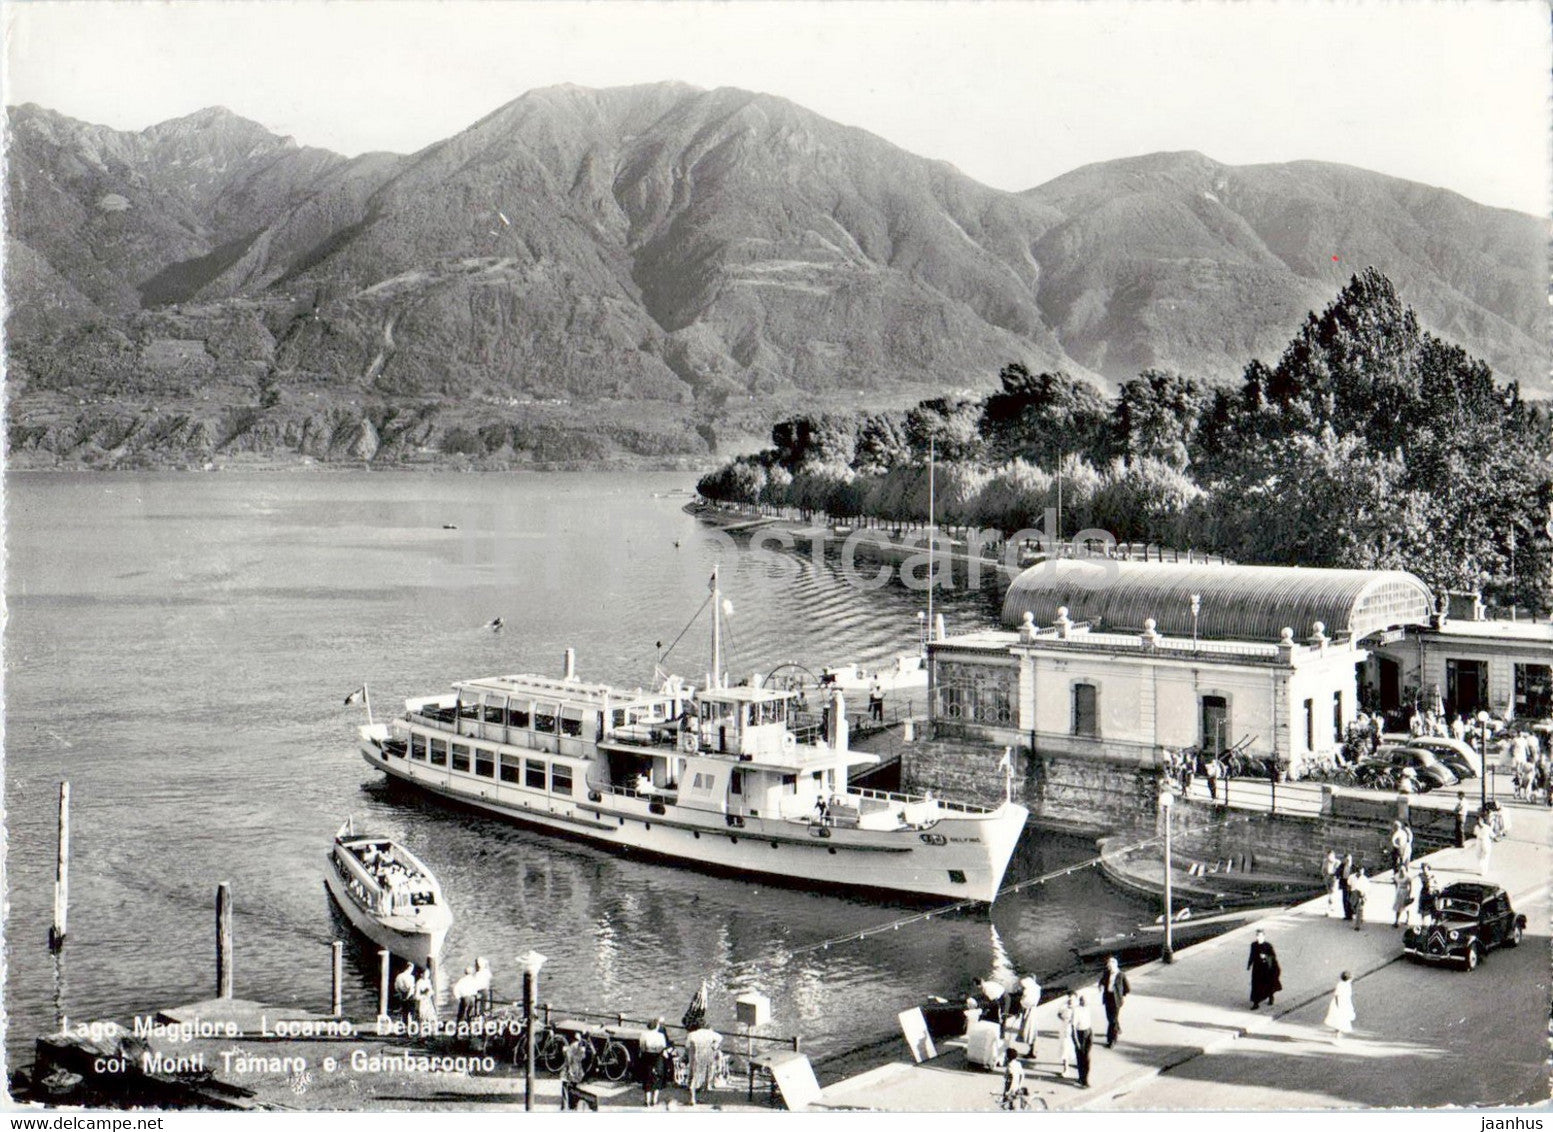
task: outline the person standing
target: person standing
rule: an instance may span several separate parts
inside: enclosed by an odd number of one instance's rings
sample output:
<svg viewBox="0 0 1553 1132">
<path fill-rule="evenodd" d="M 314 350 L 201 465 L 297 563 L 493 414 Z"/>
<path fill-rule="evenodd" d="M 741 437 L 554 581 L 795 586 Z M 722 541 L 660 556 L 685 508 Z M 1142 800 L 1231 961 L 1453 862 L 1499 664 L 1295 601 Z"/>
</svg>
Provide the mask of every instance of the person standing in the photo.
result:
<svg viewBox="0 0 1553 1132">
<path fill-rule="evenodd" d="M 1216 802 L 1218 798 L 1217 787 L 1220 771 L 1219 763 L 1217 758 L 1207 758 L 1204 764 L 1204 774 L 1210 795 L 1210 799 Z"/>
<path fill-rule="evenodd" d="M 1076 995 L 1070 990 L 1066 995 L 1064 1002 L 1058 1013 L 1058 1050 L 1060 1066 L 1059 1076 L 1065 1079 L 1069 1068 L 1076 1063 L 1076 1054 L 1073 1025 L 1076 1012 Z"/>
<path fill-rule="evenodd" d="M 576 1091 L 586 1080 L 592 1049 L 579 1030 L 565 1049 L 563 1065 L 560 1076 L 561 1084 L 561 1111 L 574 1111 L 578 1102 Z"/>
<path fill-rule="evenodd" d="M 1395 886 L 1394 909 L 1394 928 L 1403 926 L 1413 905 L 1413 883 L 1405 865 L 1395 869 L 1393 881 Z"/>
<path fill-rule="evenodd" d="M 715 1078 L 723 1040 L 721 1034 L 709 1028 L 703 1027 L 688 1034 L 686 1040 L 687 1064 L 687 1084 L 690 1094 L 690 1106 L 696 1106 L 698 1091 L 710 1089 Z"/>
<path fill-rule="evenodd" d="M 1333 1044 L 1337 1044 L 1344 1035 L 1352 1033 L 1356 1014 L 1353 999 L 1353 983 L 1351 973 L 1345 970 L 1341 973 L 1328 1007 L 1323 1024 L 1335 1032 Z"/>
<path fill-rule="evenodd" d="M 1495 838 L 1493 827 L 1488 813 L 1485 809 L 1479 816 L 1475 833 L 1476 844 L 1477 870 L 1480 876 L 1488 876 L 1493 842 Z"/>
<path fill-rule="evenodd" d="M 882 723 L 883 719 L 884 693 L 880 683 L 876 678 L 871 687 L 869 699 L 870 717 L 872 721 Z"/>
<path fill-rule="evenodd" d="M 1353 931 L 1361 931 L 1363 926 L 1365 906 L 1368 894 L 1368 883 L 1364 868 L 1359 868 L 1348 878 L 1348 887 L 1352 912 Z"/>
<path fill-rule="evenodd" d="M 1018 1039 L 1026 1050 L 1025 1056 L 1031 1059 L 1032 1063 L 1038 1060 L 1036 1051 L 1038 1040 L 1037 1012 L 1040 1002 L 1041 987 L 1033 975 L 1026 975 L 1020 981 L 1020 998 L 1021 1010 L 1018 1026 Z"/>
<path fill-rule="evenodd" d="M 1250 996 L 1252 1009 L 1257 1011 L 1264 1000 L 1272 1007 L 1275 995 L 1281 988 L 1281 970 L 1274 947 L 1266 938 L 1263 929 L 1257 929 L 1250 950 L 1247 967 L 1251 974 Z"/>
<path fill-rule="evenodd" d="M 1131 991 L 1127 978 L 1115 956 L 1109 956 L 1098 984 L 1107 1021 L 1106 1046 L 1111 1049 L 1121 1034 L 1120 1015 L 1126 995 Z"/>
<path fill-rule="evenodd" d="M 415 986 L 414 995 L 416 1020 L 423 1028 L 423 1033 L 433 1032 L 438 1018 L 435 987 L 430 976 L 429 966 L 418 975 Z"/>
<path fill-rule="evenodd" d="M 1353 893 L 1352 882 L 1354 874 L 1354 865 L 1352 855 L 1347 853 L 1343 858 L 1338 870 L 1338 879 L 1343 909 L 1343 918 L 1347 921 L 1351 921 L 1353 917 Z"/>
<path fill-rule="evenodd" d="M 1453 835 L 1454 843 L 1457 848 L 1465 848 L 1466 805 L 1464 792 L 1458 791 L 1455 806 L 1453 812 Z"/>
<path fill-rule="evenodd" d="M 1435 879 L 1430 868 L 1427 864 L 1421 864 L 1419 872 L 1418 891 L 1418 912 L 1420 920 L 1426 920 L 1433 916 L 1435 909 L 1435 896 L 1437 891 Z"/>
<path fill-rule="evenodd" d="M 1093 1025 L 1086 996 L 1079 994 L 1073 1008 L 1072 1037 L 1078 1076 L 1078 1085 L 1083 1088 L 1088 1088 L 1093 1040 Z"/>
<path fill-rule="evenodd" d="M 466 966 L 462 976 L 453 983 L 452 994 L 457 1004 L 457 1008 L 455 1020 L 456 1024 L 465 1024 L 472 1020 L 476 1013 L 477 992 L 475 978 L 475 966 Z"/>
<path fill-rule="evenodd" d="M 639 1043 L 639 1054 L 635 1066 L 637 1078 L 643 1090 L 643 1104 L 650 1109 L 656 1107 L 667 1073 L 668 1061 L 667 1057 L 668 1041 L 663 1020 L 660 1016 L 641 1036 Z"/>
<path fill-rule="evenodd" d="M 415 965 L 407 963 L 395 978 L 393 986 L 396 1004 L 401 1021 L 407 1023 L 411 1021 L 414 1015 L 417 977 Z"/>
<path fill-rule="evenodd" d="M 1322 868 L 1323 881 L 1327 892 L 1327 916 L 1334 919 L 1338 913 L 1339 901 L 1339 871 L 1341 867 L 1341 860 L 1333 849 L 1329 848 L 1323 861 Z"/>
</svg>

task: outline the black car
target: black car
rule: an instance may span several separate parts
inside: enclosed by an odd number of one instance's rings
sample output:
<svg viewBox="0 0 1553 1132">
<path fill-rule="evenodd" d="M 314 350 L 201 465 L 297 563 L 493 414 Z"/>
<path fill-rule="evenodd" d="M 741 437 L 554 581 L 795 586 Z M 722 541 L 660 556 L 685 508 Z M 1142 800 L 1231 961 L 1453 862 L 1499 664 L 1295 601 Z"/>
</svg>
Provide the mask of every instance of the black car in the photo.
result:
<svg viewBox="0 0 1553 1132">
<path fill-rule="evenodd" d="M 1404 954 L 1413 959 L 1434 963 L 1461 963 L 1466 970 L 1473 970 L 1487 951 L 1500 946 L 1514 947 L 1520 943 L 1526 926 L 1526 915 L 1514 913 L 1508 896 L 1500 886 L 1477 882 L 1458 882 L 1445 887 L 1436 897 L 1434 914 L 1421 925 L 1407 927 L 1403 939 Z"/>
</svg>

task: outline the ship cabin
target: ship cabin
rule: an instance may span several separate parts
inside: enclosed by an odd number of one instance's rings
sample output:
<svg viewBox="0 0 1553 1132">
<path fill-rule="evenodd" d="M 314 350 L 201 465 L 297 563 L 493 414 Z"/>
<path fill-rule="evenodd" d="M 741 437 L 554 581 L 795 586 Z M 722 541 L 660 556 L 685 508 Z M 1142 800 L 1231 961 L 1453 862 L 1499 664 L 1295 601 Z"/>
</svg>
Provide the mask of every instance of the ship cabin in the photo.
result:
<svg viewBox="0 0 1553 1132">
<path fill-rule="evenodd" d="M 828 803 L 835 809 L 857 800 L 847 798 L 850 767 L 876 765 L 877 756 L 847 750 L 844 718 L 838 710 L 832 732 L 833 743 L 799 744 L 792 730 L 796 693 L 752 686 L 700 690 L 681 716 L 676 747 L 668 750 L 659 743 L 607 740 L 599 745 L 607 756 L 611 781 L 617 793 L 626 790 L 660 804 L 724 814 L 729 825 L 738 826 L 746 816 L 806 820 L 823 812 Z"/>
</svg>

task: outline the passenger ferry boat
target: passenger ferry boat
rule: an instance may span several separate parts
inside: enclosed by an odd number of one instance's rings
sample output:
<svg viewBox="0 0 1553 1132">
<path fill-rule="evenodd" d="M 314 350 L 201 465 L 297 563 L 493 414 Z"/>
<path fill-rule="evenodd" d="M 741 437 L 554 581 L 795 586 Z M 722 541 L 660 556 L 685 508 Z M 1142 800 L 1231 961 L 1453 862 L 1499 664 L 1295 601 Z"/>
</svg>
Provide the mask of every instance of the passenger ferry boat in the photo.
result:
<svg viewBox="0 0 1553 1132">
<path fill-rule="evenodd" d="M 337 832 L 325 876 L 329 891 L 352 926 L 393 955 L 423 967 L 440 952 L 453 918 L 437 881 L 428 868 L 408 850 L 387 837 L 356 834 L 350 821 Z"/>
<path fill-rule="evenodd" d="M 802 743 L 794 732 L 796 692 L 752 686 L 727 687 L 719 672 L 716 577 L 713 573 L 713 673 L 699 691 L 670 680 L 659 691 L 626 690 L 576 679 L 570 649 L 563 678 L 515 674 L 462 681 L 448 694 L 409 699 L 402 717 L 360 728 L 363 758 L 389 777 L 527 825 L 695 866 L 836 887 L 992 902 L 1029 812 L 1008 800 L 995 808 L 849 787 L 850 768 L 877 764 L 877 756 L 848 750 L 844 699 L 834 692 L 828 711 L 828 734 Z"/>
</svg>

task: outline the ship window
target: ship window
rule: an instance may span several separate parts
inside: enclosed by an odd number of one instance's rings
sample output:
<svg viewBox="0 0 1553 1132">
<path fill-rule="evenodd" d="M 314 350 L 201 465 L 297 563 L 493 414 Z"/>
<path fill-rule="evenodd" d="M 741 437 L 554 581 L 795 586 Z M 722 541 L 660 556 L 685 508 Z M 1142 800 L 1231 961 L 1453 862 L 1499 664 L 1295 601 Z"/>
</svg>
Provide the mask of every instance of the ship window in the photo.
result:
<svg viewBox="0 0 1553 1132">
<path fill-rule="evenodd" d="M 625 727 L 627 718 L 626 713 L 623 709 L 616 709 L 611 713 L 612 727 L 617 728 Z"/>
<path fill-rule="evenodd" d="M 475 773 L 480 776 L 491 778 L 495 778 L 494 751 L 482 748 L 475 748 Z"/>
<path fill-rule="evenodd" d="M 468 745 L 455 743 L 451 747 L 451 764 L 453 770 L 467 773 L 470 769 L 470 749 Z"/>
<path fill-rule="evenodd" d="M 430 740 L 430 761 L 432 765 L 446 766 L 448 750 L 446 740 L 434 738 Z"/>
<path fill-rule="evenodd" d="M 484 706 L 483 720 L 486 723 L 503 724 L 505 712 L 501 701 L 495 702 L 487 702 Z"/>
<path fill-rule="evenodd" d="M 426 759 L 426 737 L 412 733 L 410 740 L 410 754 L 411 758 L 423 761 Z"/>
<path fill-rule="evenodd" d="M 554 733 L 557 729 L 557 723 L 554 708 L 542 706 L 535 708 L 534 717 L 534 730 L 544 733 Z"/>
<path fill-rule="evenodd" d="M 742 771 L 735 769 L 730 772 L 729 789 L 730 793 L 736 795 L 742 795 Z"/>
<path fill-rule="evenodd" d="M 531 760 L 525 760 L 525 784 L 528 788 L 543 791 L 546 785 L 546 765 L 543 761 Z"/>
<path fill-rule="evenodd" d="M 467 719 L 474 719 L 478 718 L 479 710 L 479 703 L 473 699 L 467 701 L 460 699 L 457 708 L 457 713 L 459 717 Z"/>
<path fill-rule="evenodd" d="M 516 784 L 520 782 L 521 759 L 517 756 L 510 755 L 503 753 L 500 757 L 501 764 L 500 777 L 502 781 Z"/>
<path fill-rule="evenodd" d="M 786 775 L 782 776 L 782 784 L 785 792 L 790 793 L 796 793 L 797 779 L 796 773 L 793 775 Z"/>
<path fill-rule="evenodd" d="M 570 737 L 581 737 L 583 724 L 583 717 L 581 712 L 573 709 L 566 709 L 563 713 L 561 720 L 561 733 Z"/>
<path fill-rule="evenodd" d="M 530 713 L 527 705 L 519 706 L 510 702 L 506 713 L 507 719 L 507 726 L 518 728 L 528 728 L 530 724 Z"/>
<path fill-rule="evenodd" d="M 551 791 L 556 794 L 570 795 L 572 791 L 572 767 L 556 763 L 551 766 Z"/>
</svg>

